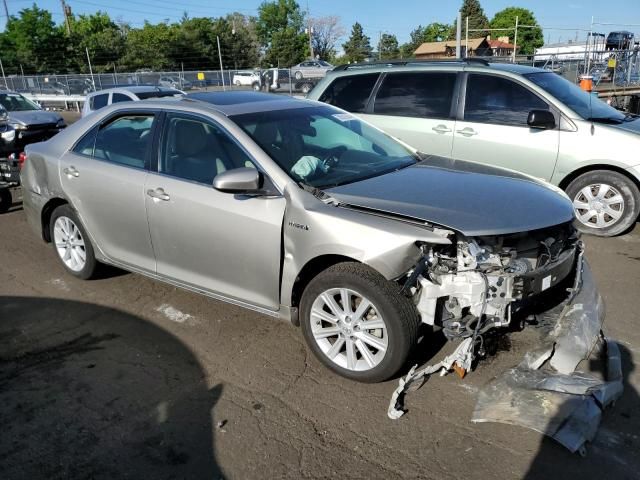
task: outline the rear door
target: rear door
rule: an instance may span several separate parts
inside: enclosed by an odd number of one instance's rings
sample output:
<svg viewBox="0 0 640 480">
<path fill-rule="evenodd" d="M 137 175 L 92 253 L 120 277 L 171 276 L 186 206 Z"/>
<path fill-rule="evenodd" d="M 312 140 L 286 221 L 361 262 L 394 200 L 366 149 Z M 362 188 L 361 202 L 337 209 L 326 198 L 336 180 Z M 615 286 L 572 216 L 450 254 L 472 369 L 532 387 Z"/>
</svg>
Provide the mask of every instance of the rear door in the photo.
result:
<svg viewBox="0 0 640 480">
<path fill-rule="evenodd" d="M 147 178 L 153 132 L 157 112 L 122 112 L 110 118 L 84 135 L 72 149 L 60 158 L 60 176 L 62 187 L 69 201 L 79 214 L 90 235 L 99 249 L 110 259 L 155 273 L 155 260 L 150 238 L 146 212 L 144 186 Z"/>
<path fill-rule="evenodd" d="M 271 310 L 277 310 L 279 306 L 279 284 L 282 222 L 284 217 L 285 199 L 280 196 L 269 197 L 238 195 L 217 191 L 212 186 L 214 177 L 221 172 L 235 168 L 257 166 L 243 148 L 219 125 L 210 118 L 176 112 L 167 114 L 162 131 L 157 172 L 150 174 L 145 190 L 149 224 L 159 274 L 200 289 Z"/>
<path fill-rule="evenodd" d="M 461 118 L 456 123 L 453 147 L 453 158 L 489 164 L 522 172 L 546 180 L 551 180 L 558 156 L 560 134 L 559 123 L 559 114 L 543 99 L 524 85 L 510 78 L 487 74 L 472 73 L 468 74 L 464 99 L 460 106 Z M 527 123 L 529 112 L 534 109 L 552 111 L 556 117 L 556 128 L 551 130 L 531 129 Z"/>
<path fill-rule="evenodd" d="M 452 150 L 455 125 L 455 100 L 458 74 L 454 72 L 426 72 L 399 72 L 386 74 L 367 113 L 363 118 L 424 153 L 445 156 L 449 156 Z"/>
</svg>

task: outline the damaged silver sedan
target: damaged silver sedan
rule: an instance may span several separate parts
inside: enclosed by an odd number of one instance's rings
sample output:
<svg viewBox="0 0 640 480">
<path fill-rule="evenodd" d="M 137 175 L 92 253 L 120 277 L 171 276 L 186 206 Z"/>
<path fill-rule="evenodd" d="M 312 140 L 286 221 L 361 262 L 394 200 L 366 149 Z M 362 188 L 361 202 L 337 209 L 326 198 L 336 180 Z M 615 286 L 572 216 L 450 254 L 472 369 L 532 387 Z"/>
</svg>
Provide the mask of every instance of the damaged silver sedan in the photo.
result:
<svg viewBox="0 0 640 480">
<path fill-rule="evenodd" d="M 398 401 L 407 387 L 429 374 L 454 370 L 463 376 L 485 352 L 487 338 L 533 317 L 540 321 L 540 351 L 531 352 L 524 362 L 481 394 L 474 420 L 519 423 L 558 437 L 559 428 L 524 419 L 534 400 L 556 393 L 594 401 L 599 409 L 620 394 L 614 371 L 602 381 L 573 373 L 580 362 L 597 350 L 615 358 L 615 345 L 600 335 L 604 312 L 573 227 L 573 205 L 561 190 L 528 176 L 477 164 L 423 155 L 348 113 L 324 104 L 250 92 L 196 94 L 180 100 L 116 104 L 81 120 L 48 142 L 29 146 L 22 173 L 25 211 L 30 224 L 53 248 L 67 272 L 80 278 L 90 278 L 104 262 L 300 325 L 310 350 L 328 367 L 342 376 L 367 383 L 387 380 L 400 372 L 425 330 L 439 331 L 459 347 L 439 364 L 407 375 L 394 395 L 389 413 L 394 419 L 403 414 Z M 578 450 L 591 434 L 586 426 L 578 440 L 564 443 Z"/>
</svg>

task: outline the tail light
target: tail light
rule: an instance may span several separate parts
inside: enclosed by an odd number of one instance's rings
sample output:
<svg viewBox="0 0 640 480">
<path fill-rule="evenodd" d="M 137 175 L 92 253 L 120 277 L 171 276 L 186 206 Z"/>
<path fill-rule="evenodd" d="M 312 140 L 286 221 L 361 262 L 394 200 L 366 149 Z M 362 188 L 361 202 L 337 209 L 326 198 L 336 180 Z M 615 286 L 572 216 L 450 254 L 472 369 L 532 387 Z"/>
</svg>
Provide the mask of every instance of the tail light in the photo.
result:
<svg viewBox="0 0 640 480">
<path fill-rule="evenodd" d="M 25 152 L 21 152 L 19 155 L 18 160 L 18 165 L 20 170 L 22 169 L 27 159 L 27 155 Z"/>
</svg>

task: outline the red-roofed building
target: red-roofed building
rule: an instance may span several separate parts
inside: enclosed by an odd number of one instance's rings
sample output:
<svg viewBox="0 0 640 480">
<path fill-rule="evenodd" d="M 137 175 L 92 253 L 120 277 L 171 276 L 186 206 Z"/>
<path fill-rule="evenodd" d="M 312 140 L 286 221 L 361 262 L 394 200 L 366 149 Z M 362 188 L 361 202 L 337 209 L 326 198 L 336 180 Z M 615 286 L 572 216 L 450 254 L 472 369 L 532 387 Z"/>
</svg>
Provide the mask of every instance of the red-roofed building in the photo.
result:
<svg viewBox="0 0 640 480">
<path fill-rule="evenodd" d="M 515 48 L 516 48 L 513 44 L 509 43 L 509 36 L 498 37 L 498 40 L 493 40 L 489 37 L 486 38 L 492 51 L 494 56 L 509 56 L 513 54 Z"/>
</svg>

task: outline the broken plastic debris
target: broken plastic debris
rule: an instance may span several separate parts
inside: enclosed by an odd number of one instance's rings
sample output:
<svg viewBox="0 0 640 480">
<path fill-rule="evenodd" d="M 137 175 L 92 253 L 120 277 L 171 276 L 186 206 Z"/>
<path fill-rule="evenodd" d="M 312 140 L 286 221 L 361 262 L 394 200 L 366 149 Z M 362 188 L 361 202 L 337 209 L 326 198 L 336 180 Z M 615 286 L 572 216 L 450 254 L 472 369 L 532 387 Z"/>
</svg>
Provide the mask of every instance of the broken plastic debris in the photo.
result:
<svg viewBox="0 0 640 480">
<path fill-rule="evenodd" d="M 434 365 L 428 366 L 416 372 L 417 365 L 413 366 L 406 376 L 399 380 L 399 385 L 392 395 L 388 410 L 388 416 L 392 419 L 398 419 L 405 413 L 400 398 L 407 391 L 417 382 L 427 376 L 429 376 L 440 371 L 442 377 L 452 369 L 467 371 L 471 368 L 473 349 L 472 337 L 469 337 L 460 343 L 453 353 L 440 362 Z"/>
</svg>

